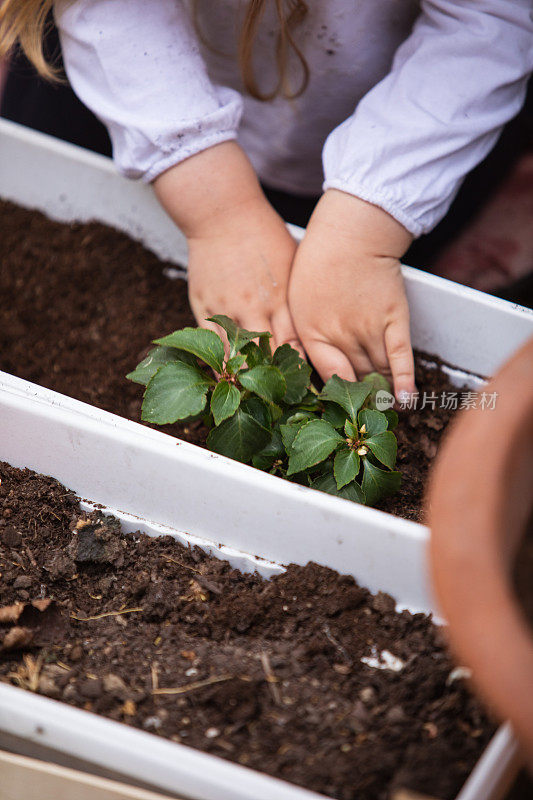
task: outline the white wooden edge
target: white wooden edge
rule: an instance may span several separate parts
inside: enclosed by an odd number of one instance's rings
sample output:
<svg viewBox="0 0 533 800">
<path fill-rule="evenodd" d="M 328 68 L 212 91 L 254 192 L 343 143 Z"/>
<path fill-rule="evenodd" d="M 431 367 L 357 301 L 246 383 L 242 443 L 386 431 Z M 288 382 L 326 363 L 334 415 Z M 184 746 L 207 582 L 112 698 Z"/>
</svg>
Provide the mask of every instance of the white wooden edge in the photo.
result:
<svg viewBox="0 0 533 800">
<path fill-rule="evenodd" d="M 121 782 L 95 776 L 84 772 L 28 757 L 14 754 L 0 750 L 0 800 L 177 800 L 166 795 L 130 786 Z"/>
</svg>

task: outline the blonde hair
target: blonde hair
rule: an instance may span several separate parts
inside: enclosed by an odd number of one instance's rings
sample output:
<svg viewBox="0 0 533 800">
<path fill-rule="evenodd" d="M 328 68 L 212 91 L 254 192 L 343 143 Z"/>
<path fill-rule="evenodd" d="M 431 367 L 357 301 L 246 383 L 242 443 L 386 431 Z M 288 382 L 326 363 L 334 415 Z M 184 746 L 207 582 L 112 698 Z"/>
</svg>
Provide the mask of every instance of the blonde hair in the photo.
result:
<svg viewBox="0 0 533 800">
<path fill-rule="evenodd" d="M 304 18 L 308 12 L 307 3 L 303 0 L 274 0 L 279 26 L 279 30 L 276 44 L 276 60 L 278 75 L 277 84 L 269 91 L 260 91 L 253 63 L 253 51 L 259 25 L 264 13 L 268 0 L 249 0 L 245 13 L 239 40 L 238 56 L 244 87 L 251 96 L 259 100 L 268 101 L 280 94 L 290 99 L 301 95 L 307 86 L 309 78 L 309 69 L 305 59 L 293 36 L 293 30 Z M 46 59 L 43 52 L 43 35 L 48 14 L 52 8 L 54 0 L 0 0 L 0 57 L 6 56 L 17 42 L 40 75 L 51 79 L 57 77 L 57 71 Z M 299 87 L 295 90 L 289 87 L 287 78 L 289 58 L 291 49 L 296 56 L 302 69 L 302 78 Z"/>
<path fill-rule="evenodd" d="M 49 78 L 56 78 L 57 70 L 47 62 L 43 52 L 43 35 L 48 14 L 52 8 L 53 0 L 0 0 L 0 57 L 8 56 L 14 45 L 18 42 L 24 53 L 33 64 L 40 75 Z"/>
<path fill-rule="evenodd" d="M 265 101 L 270 100 L 280 94 L 290 100 L 304 93 L 309 80 L 309 67 L 302 52 L 294 40 L 293 29 L 302 22 L 308 12 L 307 3 L 303 0 L 274 0 L 279 27 L 276 45 L 276 57 L 278 76 L 277 84 L 268 92 L 259 90 L 253 62 L 253 50 L 259 24 L 264 13 L 267 0 L 250 0 L 246 10 L 240 35 L 238 52 L 240 68 L 245 89 L 254 98 Z M 289 58 L 291 48 L 299 61 L 302 71 L 300 86 L 295 90 L 289 87 L 287 78 Z"/>
</svg>

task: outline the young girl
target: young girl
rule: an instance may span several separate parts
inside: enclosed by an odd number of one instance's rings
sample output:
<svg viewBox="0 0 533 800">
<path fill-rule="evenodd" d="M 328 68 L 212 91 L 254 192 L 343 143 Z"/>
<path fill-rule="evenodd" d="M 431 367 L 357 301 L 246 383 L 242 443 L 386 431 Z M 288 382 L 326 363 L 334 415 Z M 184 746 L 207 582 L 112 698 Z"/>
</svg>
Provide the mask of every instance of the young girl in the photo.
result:
<svg viewBox="0 0 533 800">
<path fill-rule="evenodd" d="M 431 229 L 445 214 L 464 176 L 489 152 L 505 123 L 520 110 L 533 62 L 533 4 L 529 0 L 222 0 L 57 0 L 53 5 L 68 76 L 79 97 L 108 127 L 118 168 L 127 176 L 152 182 L 160 202 L 189 239 L 189 300 L 199 324 L 213 313 L 226 313 L 246 328 L 272 330 L 275 345 L 288 341 L 304 350 L 324 380 L 335 373 L 350 380 L 374 370 L 391 374 L 398 399 L 415 388 L 408 313 L 399 260 L 414 238 Z M 5 0 L 0 7 L 0 40 L 5 50 L 18 39 L 41 73 L 48 71 L 40 51 L 41 27 L 53 0 Z M 323 191 L 301 244 L 297 246 L 260 187 L 265 186 L 305 197 Z"/>
</svg>

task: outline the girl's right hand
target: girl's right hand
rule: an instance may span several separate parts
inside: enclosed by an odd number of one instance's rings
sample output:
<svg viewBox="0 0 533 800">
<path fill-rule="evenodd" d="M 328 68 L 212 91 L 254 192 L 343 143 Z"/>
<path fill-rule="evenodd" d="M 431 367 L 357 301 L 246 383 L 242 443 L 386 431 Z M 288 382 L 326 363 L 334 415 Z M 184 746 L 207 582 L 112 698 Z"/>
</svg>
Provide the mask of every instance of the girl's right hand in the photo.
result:
<svg viewBox="0 0 533 800">
<path fill-rule="evenodd" d="M 187 237 L 189 248 L 189 294 L 190 304 L 198 324 L 221 331 L 205 319 L 215 314 L 226 314 L 241 326 L 252 330 L 271 331 L 273 348 L 287 342 L 302 351 L 287 305 L 287 292 L 290 272 L 297 245 L 283 221 L 266 200 L 248 159 L 236 143 L 226 142 L 201 152 L 165 172 L 156 179 L 154 187 L 159 200 Z"/>
</svg>

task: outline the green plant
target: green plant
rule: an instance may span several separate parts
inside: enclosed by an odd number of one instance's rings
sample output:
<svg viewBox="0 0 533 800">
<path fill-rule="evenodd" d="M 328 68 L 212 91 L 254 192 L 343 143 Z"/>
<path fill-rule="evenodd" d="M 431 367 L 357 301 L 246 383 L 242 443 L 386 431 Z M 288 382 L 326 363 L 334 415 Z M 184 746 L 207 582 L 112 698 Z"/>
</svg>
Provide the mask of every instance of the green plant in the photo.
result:
<svg viewBox="0 0 533 800">
<path fill-rule="evenodd" d="M 223 314 L 209 318 L 226 332 L 230 351 L 226 354 L 221 338 L 213 331 L 201 328 L 184 328 L 153 342 L 156 346 L 127 378 L 146 387 L 142 407 L 142 420 L 159 425 L 202 419 L 208 429 L 207 446 L 213 451 L 316 489 L 372 506 L 383 496 L 397 491 L 401 481 L 400 473 L 394 470 L 397 446 L 392 430 L 399 421 L 394 410 L 378 411 L 375 406 L 376 392 L 391 389 L 384 376 L 373 373 L 360 382 L 348 382 L 334 375 L 319 393 L 311 382 L 311 367 L 286 343 L 271 353 L 270 333 L 244 330 Z"/>
</svg>

